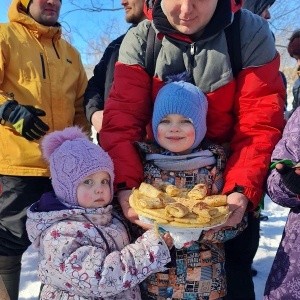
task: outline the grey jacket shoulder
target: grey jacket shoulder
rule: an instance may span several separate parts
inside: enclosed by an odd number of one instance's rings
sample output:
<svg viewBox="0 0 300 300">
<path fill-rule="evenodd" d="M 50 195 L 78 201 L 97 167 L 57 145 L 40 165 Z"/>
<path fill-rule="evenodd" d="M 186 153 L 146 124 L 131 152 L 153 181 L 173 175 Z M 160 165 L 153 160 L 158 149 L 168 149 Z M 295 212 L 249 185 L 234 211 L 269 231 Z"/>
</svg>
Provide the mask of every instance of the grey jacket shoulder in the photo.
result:
<svg viewBox="0 0 300 300">
<path fill-rule="evenodd" d="M 133 65 L 137 64 L 144 67 L 145 61 L 145 55 L 147 38 L 148 30 L 151 25 L 151 21 L 145 20 L 141 22 L 135 27 L 129 29 L 124 38 L 120 48 L 119 57 L 119 61 L 124 64 Z"/>
<path fill-rule="evenodd" d="M 265 64 L 273 60 L 277 53 L 275 46 L 274 38 L 267 21 L 259 16 L 254 14 L 247 10 L 243 9 L 241 11 L 240 27 L 241 29 L 241 48 L 242 52 L 243 68 L 254 66 L 260 66 Z"/>
<path fill-rule="evenodd" d="M 192 44 L 182 41 L 173 39 L 165 36 L 162 41 L 162 45 L 161 50 L 158 56 L 155 71 L 155 75 L 164 81 L 168 75 L 181 73 L 187 70 L 192 74 L 196 84 L 204 93 L 211 92 L 230 82 L 233 77 L 230 62 L 229 54 L 227 48 L 225 33 L 222 31 L 207 39 L 196 41 Z M 267 64 L 275 58 L 277 52 L 272 34 L 266 21 L 260 17 L 246 10 L 242 10 L 240 21 L 240 33 L 242 64 L 242 68 L 253 67 L 258 67 Z M 129 65 L 139 65 L 144 68 L 145 66 L 145 57 L 148 29 L 152 24 L 149 20 L 145 20 L 136 27 L 128 31 L 120 48 L 119 62 Z M 194 47 L 194 53 L 191 52 L 191 47 Z M 199 68 L 195 68 L 196 65 L 204 67 Z M 207 51 L 213 49 L 216 51 Z"/>
</svg>

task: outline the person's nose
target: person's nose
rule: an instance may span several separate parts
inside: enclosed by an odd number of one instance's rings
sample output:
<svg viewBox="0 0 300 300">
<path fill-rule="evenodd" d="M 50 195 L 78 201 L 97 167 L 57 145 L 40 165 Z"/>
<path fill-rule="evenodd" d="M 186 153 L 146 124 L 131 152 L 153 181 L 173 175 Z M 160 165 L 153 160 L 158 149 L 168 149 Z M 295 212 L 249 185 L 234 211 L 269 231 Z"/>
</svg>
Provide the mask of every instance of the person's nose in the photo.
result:
<svg viewBox="0 0 300 300">
<path fill-rule="evenodd" d="M 193 10 L 193 0 L 182 0 L 181 5 L 181 14 L 185 15 L 189 15 Z"/>
<path fill-rule="evenodd" d="M 180 131 L 180 126 L 176 123 L 172 123 L 170 126 L 170 131 L 172 132 L 176 132 Z"/>
<path fill-rule="evenodd" d="M 121 5 L 124 6 L 126 5 L 128 1 L 126 0 L 121 0 Z"/>
<path fill-rule="evenodd" d="M 103 192 L 103 188 L 102 184 L 97 184 L 95 187 L 95 193 L 97 194 L 101 194 Z"/>
<path fill-rule="evenodd" d="M 271 15 L 268 9 L 266 12 L 265 19 L 267 19 L 267 20 L 271 19 Z"/>
<path fill-rule="evenodd" d="M 54 5 L 52 6 L 56 5 L 62 1 L 59 0 L 47 0 L 47 4 Z"/>
</svg>

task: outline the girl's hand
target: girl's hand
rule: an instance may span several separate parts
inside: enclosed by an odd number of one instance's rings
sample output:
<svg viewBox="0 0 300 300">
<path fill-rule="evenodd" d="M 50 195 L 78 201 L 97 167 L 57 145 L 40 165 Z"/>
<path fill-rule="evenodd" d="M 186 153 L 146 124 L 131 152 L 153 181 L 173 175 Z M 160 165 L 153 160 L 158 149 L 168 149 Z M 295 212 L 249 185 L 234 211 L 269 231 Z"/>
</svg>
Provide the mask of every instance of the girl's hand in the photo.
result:
<svg viewBox="0 0 300 300">
<path fill-rule="evenodd" d="M 174 243 L 174 241 L 170 234 L 169 233 L 168 231 L 167 233 L 165 233 L 162 237 L 162 238 L 165 242 L 167 245 L 169 249 L 169 250 L 173 247 Z"/>
</svg>

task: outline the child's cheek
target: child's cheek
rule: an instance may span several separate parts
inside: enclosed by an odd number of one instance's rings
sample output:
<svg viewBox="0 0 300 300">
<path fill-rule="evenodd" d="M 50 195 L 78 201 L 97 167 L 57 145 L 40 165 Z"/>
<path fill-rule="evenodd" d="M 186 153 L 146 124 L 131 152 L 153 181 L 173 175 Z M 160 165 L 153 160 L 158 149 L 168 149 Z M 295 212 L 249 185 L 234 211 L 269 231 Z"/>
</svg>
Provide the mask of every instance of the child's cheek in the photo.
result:
<svg viewBox="0 0 300 300">
<path fill-rule="evenodd" d="M 86 191 L 82 193 L 82 198 L 84 201 L 89 202 L 91 199 L 92 201 L 92 197 L 90 192 L 89 192 Z"/>
<path fill-rule="evenodd" d="M 163 137 L 164 136 L 163 131 L 163 130 L 158 128 L 157 133 L 157 138 L 159 139 Z"/>
<path fill-rule="evenodd" d="M 186 131 L 186 136 L 189 138 L 194 138 L 195 136 L 195 130 L 191 129 Z"/>
</svg>

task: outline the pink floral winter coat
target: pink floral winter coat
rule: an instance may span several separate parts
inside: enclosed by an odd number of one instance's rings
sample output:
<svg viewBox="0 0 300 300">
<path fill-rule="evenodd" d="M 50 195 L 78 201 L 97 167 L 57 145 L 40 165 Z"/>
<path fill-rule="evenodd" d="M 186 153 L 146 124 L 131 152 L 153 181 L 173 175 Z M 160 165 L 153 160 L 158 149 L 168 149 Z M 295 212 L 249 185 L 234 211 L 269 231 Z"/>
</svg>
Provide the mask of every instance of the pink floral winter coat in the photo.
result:
<svg viewBox="0 0 300 300">
<path fill-rule="evenodd" d="M 58 299 L 63 300 L 70 299 L 74 300 L 89 299 L 141 299 L 138 284 L 151 274 L 155 272 L 165 270 L 165 266 L 170 260 L 170 253 L 167 246 L 161 238 L 156 236 L 153 230 L 148 231 L 133 244 L 129 244 L 129 238 L 123 223 L 119 218 L 112 215 L 112 205 L 96 209 L 68 208 L 58 201 L 52 193 L 47 193 L 37 202 L 32 205 L 27 211 L 28 219 L 26 225 L 29 237 L 35 247 L 39 249 L 39 277 L 44 286 L 40 299 Z"/>
</svg>

